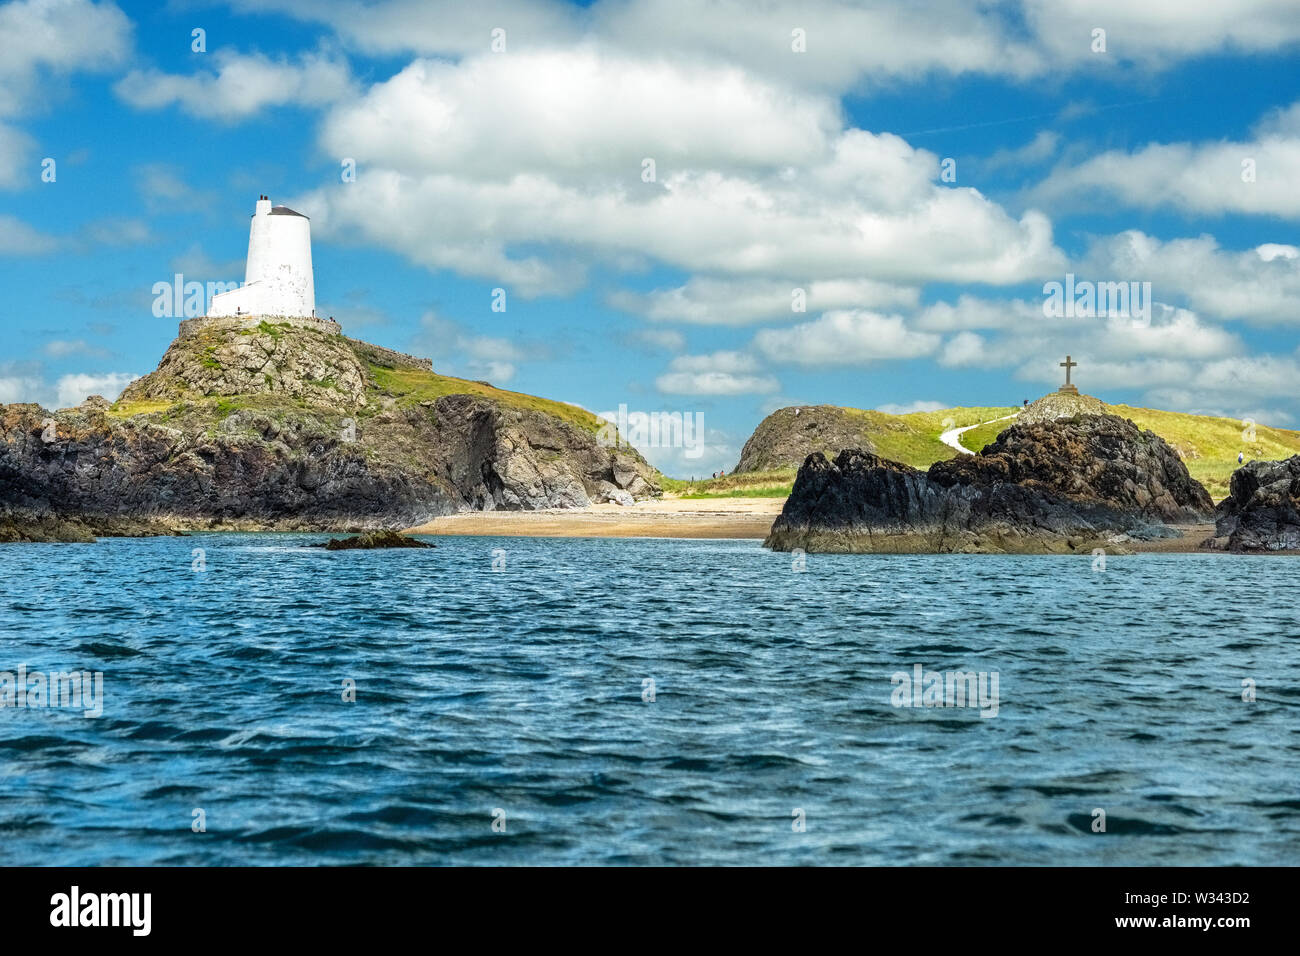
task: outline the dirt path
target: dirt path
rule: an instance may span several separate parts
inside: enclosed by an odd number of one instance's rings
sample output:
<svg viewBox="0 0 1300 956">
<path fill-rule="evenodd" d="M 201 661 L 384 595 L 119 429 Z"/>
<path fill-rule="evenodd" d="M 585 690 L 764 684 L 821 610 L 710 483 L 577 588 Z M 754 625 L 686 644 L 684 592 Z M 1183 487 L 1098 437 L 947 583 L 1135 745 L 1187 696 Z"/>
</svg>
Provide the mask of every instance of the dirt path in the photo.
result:
<svg viewBox="0 0 1300 956">
<path fill-rule="evenodd" d="M 1010 415 L 971 425 L 948 430 L 940 434 L 939 439 L 945 444 L 963 454 L 974 454 L 974 452 L 961 444 L 960 436 L 966 432 L 984 425 L 1017 417 L 1019 413 L 1015 412 Z"/>
</svg>

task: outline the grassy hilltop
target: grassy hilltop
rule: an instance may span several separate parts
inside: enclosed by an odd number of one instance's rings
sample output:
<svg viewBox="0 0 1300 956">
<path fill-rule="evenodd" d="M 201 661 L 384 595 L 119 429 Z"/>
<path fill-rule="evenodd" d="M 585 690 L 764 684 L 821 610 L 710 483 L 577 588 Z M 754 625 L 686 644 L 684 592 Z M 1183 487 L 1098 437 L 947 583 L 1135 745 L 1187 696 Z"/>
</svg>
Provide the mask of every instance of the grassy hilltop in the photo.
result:
<svg viewBox="0 0 1300 956">
<path fill-rule="evenodd" d="M 961 435 L 962 445 L 977 452 L 1016 420 L 991 421 L 1020 411 L 1017 406 L 1001 407 L 961 407 L 897 415 L 871 410 L 836 408 L 835 447 L 816 448 L 832 455 L 853 440 L 882 457 L 924 469 L 936 461 L 954 458 L 958 453 L 938 439 L 944 430 L 988 422 Z M 1160 435 L 1178 451 L 1193 478 L 1201 482 L 1217 501 L 1228 494 L 1228 482 L 1237 465 L 1238 452 L 1244 453 L 1246 460 L 1278 460 L 1300 454 L 1300 432 L 1255 425 L 1253 442 L 1243 439 L 1243 423 L 1238 420 L 1111 404 L 1106 410 Z M 698 497 L 733 496 L 782 497 L 790 493 L 798 463 L 786 463 L 779 466 L 732 473 L 720 479 L 700 479 L 693 482 L 664 479 L 664 491 Z"/>
</svg>

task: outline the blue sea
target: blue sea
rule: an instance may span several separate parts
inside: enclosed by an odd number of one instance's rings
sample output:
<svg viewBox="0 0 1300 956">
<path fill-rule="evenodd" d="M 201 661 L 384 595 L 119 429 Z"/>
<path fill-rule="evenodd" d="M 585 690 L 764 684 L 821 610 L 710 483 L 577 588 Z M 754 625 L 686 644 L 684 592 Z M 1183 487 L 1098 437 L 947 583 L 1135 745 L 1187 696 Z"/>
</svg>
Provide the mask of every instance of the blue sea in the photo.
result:
<svg viewBox="0 0 1300 956">
<path fill-rule="evenodd" d="M 1181 555 L 1110 556 L 1103 571 L 1087 556 L 807 556 L 806 565 L 748 541 L 438 538 L 436 550 L 329 553 L 306 546 L 323 535 L 203 534 L 183 538 L 107 539 L 92 545 L 0 545 L 0 672 L 102 672 L 102 715 L 63 705 L 0 708 L 0 863 L 11 865 L 232 864 L 794 864 L 965 865 L 1294 864 L 1300 861 L 1300 564 L 1289 558 Z M 900 706 L 898 676 L 919 666 L 925 671 L 997 674 L 997 708 Z"/>
</svg>

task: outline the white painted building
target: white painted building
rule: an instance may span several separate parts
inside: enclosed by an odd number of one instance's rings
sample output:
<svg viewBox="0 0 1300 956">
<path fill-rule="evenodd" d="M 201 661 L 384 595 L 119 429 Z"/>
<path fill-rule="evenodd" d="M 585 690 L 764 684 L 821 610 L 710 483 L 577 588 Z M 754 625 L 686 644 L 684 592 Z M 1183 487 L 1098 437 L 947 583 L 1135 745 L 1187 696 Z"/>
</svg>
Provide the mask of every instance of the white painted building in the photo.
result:
<svg viewBox="0 0 1300 956">
<path fill-rule="evenodd" d="M 207 313 L 208 317 L 259 316 L 315 317 L 315 307 L 309 218 L 285 206 L 272 206 L 268 197 L 260 196 L 251 221 L 245 280 L 243 287 L 213 296 Z"/>
</svg>

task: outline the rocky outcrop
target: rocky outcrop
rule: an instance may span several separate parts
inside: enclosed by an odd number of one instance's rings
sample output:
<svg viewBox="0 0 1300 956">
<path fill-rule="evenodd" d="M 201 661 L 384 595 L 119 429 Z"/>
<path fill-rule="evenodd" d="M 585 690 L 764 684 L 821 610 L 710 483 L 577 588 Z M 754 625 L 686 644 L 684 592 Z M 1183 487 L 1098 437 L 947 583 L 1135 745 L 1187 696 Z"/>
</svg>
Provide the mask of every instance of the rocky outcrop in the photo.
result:
<svg viewBox="0 0 1300 956">
<path fill-rule="evenodd" d="M 1241 552 L 1273 552 L 1287 550 L 1300 550 L 1300 455 L 1281 461 L 1254 461 L 1236 470 L 1230 480 L 1230 495 L 1220 503 L 1216 513 L 1216 535 L 1206 543 L 1211 547 Z"/>
<path fill-rule="evenodd" d="M 861 411 L 828 405 L 784 407 L 768 415 L 758 426 L 745 444 L 733 473 L 796 469 L 811 453 L 818 452 L 833 454 L 840 449 L 852 447 L 874 452 L 874 445 L 868 436 L 869 422 Z"/>
<path fill-rule="evenodd" d="M 1174 534 L 1168 525 L 1204 520 L 1213 508 L 1207 492 L 1189 476 L 1177 454 L 1159 437 L 1115 416 L 1081 416 L 1010 427 L 978 454 L 937 462 L 925 472 L 857 450 L 843 450 L 833 462 L 816 452 L 801 467 L 792 492 L 765 543 L 770 549 L 841 552 L 1066 552 L 1121 546 L 1125 540 Z"/>
<path fill-rule="evenodd" d="M 253 327 L 211 325 L 174 339 L 155 371 L 126 386 L 119 402 L 161 401 L 172 402 L 197 396 L 273 395 L 319 408 L 363 408 L 367 403 L 367 365 L 345 337 L 309 327 L 303 328 L 264 321 Z"/>
<path fill-rule="evenodd" d="M 401 549 L 425 549 L 437 547 L 433 543 L 425 542 L 393 530 L 389 529 L 364 533 L 351 538 L 333 539 L 313 546 L 322 548 L 328 551 L 354 550 Z"/>
<path fill-rule="evenodd" d="M 1079 415 L 1096 415 L 1109 414 L 1109 407 L 1101 400 L 1087 394 L 1062 392 L 1049 393 L 1032 402 L 1019 413 L 1016 423 L 1023 424 L 1073 417 Z"/>
<path fill-rule="evenodd" d="M 0 407 L 0 538 L 20 539 L 28 528 L 54 538 L 84 539 L 94 534 L 175 527 L 208 527 L 351 530 L 414 525 L 463 509 L 527 510 L 584 506 L 619 492 L 641 497 L 660 493 L 653 470 L 632 448 L 605 448 L 597 439 L 598 422 L 592 415 L 589 428 L 575 409 L 475 385 L 475 392 L 458 392 L 456 381 L 403 365 L 405 391 L 394 392 L 376 377 L 381 353 L 354 347 L 342 336 L 286 326 L 276 329 L 206 329 L 175 340 L 156 372 L 132 384 L 114 406 L 92 401 L 54 413 L 31 404 Z"/>
</svg>

